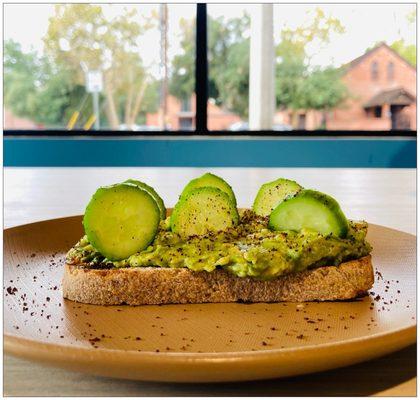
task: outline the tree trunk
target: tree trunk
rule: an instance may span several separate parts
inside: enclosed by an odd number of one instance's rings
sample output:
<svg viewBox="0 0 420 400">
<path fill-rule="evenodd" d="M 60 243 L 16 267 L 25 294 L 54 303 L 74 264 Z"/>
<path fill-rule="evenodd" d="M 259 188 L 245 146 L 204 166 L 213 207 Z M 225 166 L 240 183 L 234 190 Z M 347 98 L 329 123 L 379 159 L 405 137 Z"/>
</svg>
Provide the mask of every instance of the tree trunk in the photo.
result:
<svg viewBox="0 0 420 400">
<path fill-rule="evenodd" d="M 119 128 L 119 120 L 115 105 L 115 103 L 113 95 L 113 91 L 111 85 L 106 82 L 105 85 L 105 92 L 107 103 L 107 114 L 111 128 L 114 130 L 118 130 Z"/>
<path fill-rule="evenodd" d="M 131 119 L 131 113 L 133 98 L 134 91 L 133 89 L 132 78 L 132 74 L 130 70 L 129 75 L 130 79 L 129 80 L 129 86 L 127 94 L 127 97 L 125 105 L 125 112 L 124 119 L 126 126 L 127 124 L 127 129 L 131 129 L 130 128 L 134 123 Z"/>
<path fill-rule="evenodd" d="M 326 130 L 327 128 L 327 118 L 328 110 L 322 110 L 321 128 L 321 129 Z"/>
<path fill-rule="evenodd" d="M 130 117 L 131 124 L 134 124 L 138 115 L 140 111 L 141 104 L 145 94 L 146 89 L 148 85 L 147 79 L 144 79 L 142 82 L 137 94 L 134 105 Z"/>
<path fill-rule="evenodd" d="M 292 116 L 291 119 L 291 123 L 293 130 L 299 129 L 298 128 L 298 114 L 297 110 L 293 110 L 293 108 L 291 112 Z"/>
</svg>

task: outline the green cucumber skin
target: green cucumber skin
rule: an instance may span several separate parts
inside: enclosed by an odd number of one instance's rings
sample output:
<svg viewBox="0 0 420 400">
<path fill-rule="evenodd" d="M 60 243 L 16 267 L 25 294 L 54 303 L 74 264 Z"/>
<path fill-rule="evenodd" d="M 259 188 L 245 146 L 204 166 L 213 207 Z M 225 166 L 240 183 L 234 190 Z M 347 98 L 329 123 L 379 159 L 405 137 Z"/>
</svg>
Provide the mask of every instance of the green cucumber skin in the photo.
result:
<svg viewBox="0 0 420 400">
<path fill-rule="evenodd" d="M 297 182 L 283 178 L 279 178 L 279 179 L 263 184 L 260 188 L 255 198 L 252 208 L 254 212 L 258 215 L 264 216 L 268 216 L 279 203 L 291 195 L 295 195 L 304 188 L 297 183 Z M 283 185 L 287 186 L 288 191 L 286 192 L 286 196 L 280 196 L 274 205 L 272 204 L 266 204 L 270 199 L 268 198 L 268 194 L 271 190 L 275 189 L 279 185 Z"/>
<path fill-rule="evenodd" d="M 214 187 L 220 189 L 228 195 L 232 202 L 235 207 L 237 206 L 236 198 L 232 188 L 224 179 L 218 176 L 211 173 L 206 173 L 201 176 L 190 181 L 184 188 L 181 194 L 180 198 L 184 197 L 192 190 L 196 188 L 203 187 Z"/>
<path fill-rule="evenodd" d="M 100 187 L 92 197 L 86 208 L 83 220 L 84 229 L 90 243 L 97 251 L 111 261 L 118 261 L 124 259 L 137 252 L 143 250 L 148 247 L 150 243 L 154 240 L 158 230 L 160 219 L 160 210 L 154 198 L 145 190 L 131 183 L 121 183 L 109 186 Z M 108 248 L 102 243 L 103 241 L 98 233 L 97 219 L 98 208 L 107 201 L 106 197 L 113 193 L 123 194 L 125 192 L 128 194 L 137 194 L 150 207 L 149 211 L 155 216 L 148 223 L 146 229 L 149 230 L 147 237 L 138 238 L 141 243 L 132 251 L 121 254 L 116 254 L 113 249 Z M 102 237 L 110 237 L 113 233 L 111 228 L 111 232 L 107 231 Z M 118 228 L 124 229 L 117 221 L 117 226 L 112 227 L 119 232 Z M 137 233 L 133 232 L 134 238 Z M 121 207 L 120 204 L 115 207 Z M 105 218 L 110 214 L 106 214 Z M 101 213 L 99 208 L 99 215 Z"/>
<path fill-rule="evenodd" d="M 146 190 L 155 200 L 156 201 L 160 211 L 160 215 L 162 220 L 166 218 L 166 208 L 163 200 L 159 195 L 154 188 L 141 181 L 132 179 L 128 179 L 123 183 L 130 183 L 138 186 L 142 189 Z"/>
<path fill-rule="evenodd" d="M 187 230 L 185 226 L 184 228 L 181 221 L 183 213 L 186 207 L 189 207 L 194 204 L 194 198 L 201 196 L 208 196 L 209 200 L 209 207 L 204 210 L 200 210 L 199 216 L 204 216 L 207 211 L 211 210 L 211 206 L 217 199 L 217 197 L 225 204 L 228 209 L 228 216 L 231 220 L 231 224 L 226 224 L 226 227 L 218 230 L 223 230 L 231 226 L 236 226 L 239 221 L 239 215 L 236 206 L 233 205 L 229 196 L 220 189 L 212 187 L 198 187 L 200 188 L 191 189 L 191 191 L 181 198 L 175 206 L 170 219 L 170 228 L 175 233 L 188 236 L 195 235 L 198 233 L 186 234 Z M 191 219 L 186 223 L 190 228 L 195 225 Z M 199 220 L 197 224 L 198 225 L 202 224 Z"/>
<path fill-rule="evenodd" d="M 310 189 L 304 189 L 295 195 L 287 198 L 276 207 L 270 215 L 268 227 L 273 230 L 287 230 L 287 227 L 281 225 L 279 221 L 282 212 L 286 211 L 291 206 L 295 204 L 297 206 L 306 200 L 311 201 L 313 204 L 318 203 L 320 208 L 319 212 L 328 212 L 330 217 L 334 218 L 335 225 L 330 233 L 341 238 L 346 237 L 349 229 L 348 221 L 337 201 L 329 195 Z M 311 226 L 302 226 L 298 229 L 307 228 L 311 228 Z M 324 234 L 328 234 L 328 232 L 319 232 Z"/>
</svg>

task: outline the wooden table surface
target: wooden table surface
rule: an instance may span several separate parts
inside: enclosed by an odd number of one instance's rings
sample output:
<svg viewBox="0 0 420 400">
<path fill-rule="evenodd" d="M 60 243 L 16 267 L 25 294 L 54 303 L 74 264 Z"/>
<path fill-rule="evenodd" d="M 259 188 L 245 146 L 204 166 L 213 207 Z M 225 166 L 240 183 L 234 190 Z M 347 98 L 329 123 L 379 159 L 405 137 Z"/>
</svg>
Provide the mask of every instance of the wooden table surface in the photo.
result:
<svg viewBox="0 0 420 400">
<path fill-rule="evenodd" d="M 416 346 L 414 345 L 382 358 L 345 368 L 299 377 L 257 382 L 222 384 L 174 384 L 126 381 L 85 375 L 43 366 L 8 356 L 4 360 L 4 395 L 9 396 L 243 396 L 349 396 L 367 395 L 388 396 L 416 396 Z M 416 233 L 416 171 L 412 169 L 358 169 L 212 168 L 211 171 L 224 177 L 233 187 L 240 207 L 249 207 L 260 185 L 281 176 L 296 180 L 305 187 L 311 187 L 330 194 L 338 200 L 347 216 L 352 219 L 361 219 L 414 234 Z M 191 179 L 208 170 L 200 168 L 4 168 L 4 228 L 31 222 L 83 213 L 85 205 L 98 186 L 118 182 L 128 178 L 135 178 L 147 182 L 159 192 L 168 207 L 172 207 L 184 185 Z"/>
</svg>

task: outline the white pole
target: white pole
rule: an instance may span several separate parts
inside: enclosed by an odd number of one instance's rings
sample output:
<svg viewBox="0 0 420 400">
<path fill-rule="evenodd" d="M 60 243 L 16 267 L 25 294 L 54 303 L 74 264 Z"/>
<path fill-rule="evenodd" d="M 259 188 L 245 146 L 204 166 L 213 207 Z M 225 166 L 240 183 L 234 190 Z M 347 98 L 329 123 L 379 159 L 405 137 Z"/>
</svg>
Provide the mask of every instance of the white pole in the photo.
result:
<svg viewBox="0 0 420 400">
<path fill-rule="evenodd" d="M 273 21 L 273 4 L 260 4 L 255 6 L 251 16 L 250 55 L 250 71 L 249 94 L 249 126 L 250 130 L 259 130 L 272 129 L 275 105 L 274 52 Z"/>
</svg>

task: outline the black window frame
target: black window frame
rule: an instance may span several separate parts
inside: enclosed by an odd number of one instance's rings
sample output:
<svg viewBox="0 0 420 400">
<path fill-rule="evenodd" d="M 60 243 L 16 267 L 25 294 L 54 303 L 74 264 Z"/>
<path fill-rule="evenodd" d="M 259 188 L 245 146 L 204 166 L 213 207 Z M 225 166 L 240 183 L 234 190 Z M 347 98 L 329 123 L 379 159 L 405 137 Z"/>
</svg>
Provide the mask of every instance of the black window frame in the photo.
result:
<svg viewBox="0 0 420 400">
<path fill-rule="evenodd" d="M 285 131 L 263 130 L 232 131 L 224 130 L 208 130 L 208 116 L 207 112 L 208 98 L 208 74 L 207 39 L 208 35 L 207 28 L 207 3 L 196 3 L 196 41 L 195 78 L 195 97 L 196 105 L 195 128 L 191 130 L 185 130 L 171 131 L 167 130 L 153 131 L 125 131 L 105 130 L 93 131 L 57 129 L 45 130 L 3 130 L 4 136 L 35 137 L 47 136 L 54 137 L 68 137 L 72 136 L 91 137 L 104 137 L 115 136 L 130 137 L 165 136 L 169 137 L 184 136 L 227 136 L 231 137 L 244 136 L 293 137 L 352 137 L 356 136 L 371 137 L 389 137 L 393 136 L 408 137 L 417 137 L 417 130 L 407 131 L 406 130 L 390 131 L 334 130 L 299 130 Z"/>
</svg>

